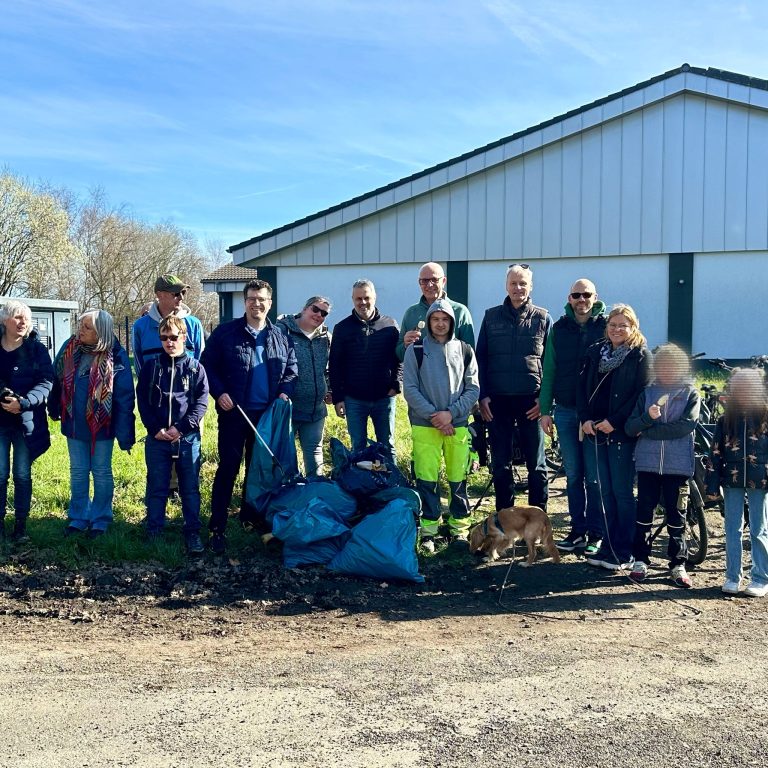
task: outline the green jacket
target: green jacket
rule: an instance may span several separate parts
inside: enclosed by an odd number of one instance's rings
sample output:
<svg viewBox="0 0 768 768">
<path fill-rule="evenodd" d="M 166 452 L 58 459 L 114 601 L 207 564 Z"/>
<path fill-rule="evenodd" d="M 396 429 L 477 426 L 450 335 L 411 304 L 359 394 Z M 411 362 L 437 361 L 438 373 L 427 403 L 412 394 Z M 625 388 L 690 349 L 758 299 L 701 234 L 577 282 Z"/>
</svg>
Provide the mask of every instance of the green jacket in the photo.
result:
<svg viewBox="0 0 768 768">
<path fill-rule="evenodd" d="M 552 415 L 555 381 L 557 373 L 557 365 L 555 339 L 559 323 L 569 321 L 576 323 L 573 310 L 570 304 L 565 304 L 565 314 L 551 329 L 546 342 L 543 364 L 542 380 L 539 398 L 541 415 Z M 597 318 L 606 313 L 606 305 L 601 301 L 596 301 L 592 309 L 591 318 Z"/>
<path fill-rule="evenodd" d="M 419 321 L 426 321 L 426 316 L 429 305 L 423 295 L 419 302 L 409 307 L 405 313 L 400 328 L 400 332 L 396 350 L 397 357 L 403 362 L 406 348 L 403 341 L 405 333 L 417 329 Z M 451 299 L 444 293 L 442 298 L 448 301 L 453 310 L 455 318 L 455 338 L 464 341 L 474 348 L 475 344 L 475 337 L 472 317 L 468 308 L 464 305 Z"/>
</svg>

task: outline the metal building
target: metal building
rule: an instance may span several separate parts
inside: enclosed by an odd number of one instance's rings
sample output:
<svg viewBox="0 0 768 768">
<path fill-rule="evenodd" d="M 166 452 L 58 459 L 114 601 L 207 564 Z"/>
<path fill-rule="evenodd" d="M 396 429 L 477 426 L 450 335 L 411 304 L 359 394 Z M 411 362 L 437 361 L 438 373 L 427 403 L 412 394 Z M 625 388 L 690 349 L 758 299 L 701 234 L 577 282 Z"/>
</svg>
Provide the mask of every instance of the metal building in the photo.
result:
<svg viewBox="0 0 768 768">
<path fill-rule="evenodd" d="M 309 292 L 326 293 L 337 301 L 336 320 L 351 309 L 349 285 L 360 276 L 375 281 L 381 310 L 398 318 L 418 298 L 417 265 L 432 259 L 446 264 L 449 296 L 468 303 L 478 323 L 485 309 L 503 300 L 505 268 L 509 263 L 528 262 L 534 271 L 534 300 L 559 316 L 571 281 L 583 276 L 593 278 L 604 301 L 633 304 L 651 345 L 670 338 L 709 355 L 737 358 L 768 351 L 768 313 L 763 311 L 768 263 L 768 81 L 686 65 L 394 183 L 231 247 L 235 264 L 254 268 L 276 287 L 277 312 L 295 311 Z"/>
<path fill-rule="evenodd" d="M 33 328 L 39 333 L 39 339 L 48 350 L 53 359 L 63 343 L 71 336 L 75 328 L 73 319 L 78 309 L 78 302 L 60 300 L 31 298 L 26 297 L 0 297 L 0 303 L 10 300 L 20 301 L 30 306 Z"/>
</svg>

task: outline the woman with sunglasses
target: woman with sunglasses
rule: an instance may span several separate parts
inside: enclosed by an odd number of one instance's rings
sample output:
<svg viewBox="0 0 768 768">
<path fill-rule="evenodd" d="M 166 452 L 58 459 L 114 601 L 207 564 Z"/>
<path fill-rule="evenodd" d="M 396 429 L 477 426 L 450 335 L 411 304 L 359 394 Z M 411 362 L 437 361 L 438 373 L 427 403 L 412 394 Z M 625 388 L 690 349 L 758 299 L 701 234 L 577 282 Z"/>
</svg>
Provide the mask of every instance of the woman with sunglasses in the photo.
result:
<svg viewBox="0 0 768 768">
<path fill-rule="evenodd" d="M 103 535 L 112 521 L 114 486 L 112 456 L 115 439 L 122 450 L 129 451 L 135 442 L 134 392 L 133 379 L 127 354 L 114 334 L 112 316 L 104 310 L 91 310 L 80 316 L 77 333 L 63 345 L 54 362 L 55 377 L 47 408 L 52 419 L 61 421 L 62 434 L 66 436 L 70 463 L 70 498 L 65 535 L 87 533 L 91 539 Z M 93 480 L 93 495 L 89 494 L 91 476 Z"/>
<path fill-rule="evenodd" d="M 294 430 L 299 440 L 303 457 L 306 477 L 317 475 L 323 462 L 323 451 L 322 446 L 324 427 L 330 395 L 327 383 L 327 370 L 331 339 L 331 335 L 324 323 L 333 305 L 327 297 L 313 296 L 306 301 L 302 311 L 295 315 L 283 315 L 276 323 L 293 342 L 299 373 L 292 400 L 292 419 Z"/>
<path fill-rule="evenodd" d="M 605 338 L 587 349 L 578 392 L 579 417 L 584 437 L 584 454 L 586 481 L 600 500 L 605 524 L 605 536 L 598 552 L 587 556 L 587 563 L 613 571 L 631 569 L 633 561 L 632 555 L 637 513 L 634 491 L 635 466 L 633 457 L 636 439 L 627 434 L 625 426 L 641 393 L 650 381 L 650 355 L 635 312 L 629 305 L 616 304 L 608 314 Z"/>
</svg>

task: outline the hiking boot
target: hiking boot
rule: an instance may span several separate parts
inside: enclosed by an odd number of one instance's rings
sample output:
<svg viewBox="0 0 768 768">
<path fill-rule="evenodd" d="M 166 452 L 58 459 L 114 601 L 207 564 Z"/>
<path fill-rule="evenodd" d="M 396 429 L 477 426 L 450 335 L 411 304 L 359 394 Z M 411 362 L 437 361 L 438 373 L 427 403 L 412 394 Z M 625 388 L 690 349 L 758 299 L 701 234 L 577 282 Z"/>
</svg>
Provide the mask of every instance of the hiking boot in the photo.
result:
<svg viewBox="0 0 768 768">
<path fill-rule="evenodd" d="M 721 591 L 726 594 L 733 595 L 738 595 L 742 590 L 741 586 L 740 581 L 726 580 L 722 586 Z"/>
<path fill-rule="evenodd" d="M 593 557 L 599 553 L 602 545 L 602 540 L 601 536 L 593 534 L 587 534 L 586 540 L 586 544 L 584 548 L 584 554 L 586 558 Z"/>
<path fill-rule="evenodd" d="M 768 593 L 768 583 L 761 583 L 753 580 L 744 591 L 744 595 L 751 597 L 765 597 Z"/>
<path fill-rule="evenodd" d="M 434 537 L 430 536 L 423 536 L 420 541 L 420 549 L 423 553 L 428 554 L 433 554 L 435 551 L 435 542 Z"/>
<path fill-rule="evenodd" d="M 585 548 L 587 543 L 587 539 L 585 535 L 571 531 L 566 537 L 556 543 L 556 547 L 559 551 L 569 553 L 579 549 Z"/>
<path fill-rule="evenodd" d="M 200 555 L 204 552 L 204 546 L 200 536 L 198 533 L 192 533 L 186 536 L 185 542 L 187 554 L 195 556 Z"/>
<path fill-rule="evenodd" d="M 460 533 L 453 536 L 450 542 L 451 549 L 455 551 L 468 552 L 469 546 L 468 535 L 464 533 Z"/>
<path fill-rule="evenodd" d="M 31 541 L 26 530 L 26 519 L 16 519 L 15 521 L 13 530 L 11 536 L 11 540 L 17 543 L 25 543 Z"/>
<path fill-rule="evenodd" d="M 644 561 L 636 560 L 629 575 L 630 580 L 640 583 L 644 581 L 648 574 L 648 566 Z"/>
<path fill-rule="evenodd" d="M 226 539 L 224 533 L 214 532 L 211 536 L 209 542 L 209 547 L 212 552 L 217 555 L 223 555 L 226 550 Z"/>
</svg>

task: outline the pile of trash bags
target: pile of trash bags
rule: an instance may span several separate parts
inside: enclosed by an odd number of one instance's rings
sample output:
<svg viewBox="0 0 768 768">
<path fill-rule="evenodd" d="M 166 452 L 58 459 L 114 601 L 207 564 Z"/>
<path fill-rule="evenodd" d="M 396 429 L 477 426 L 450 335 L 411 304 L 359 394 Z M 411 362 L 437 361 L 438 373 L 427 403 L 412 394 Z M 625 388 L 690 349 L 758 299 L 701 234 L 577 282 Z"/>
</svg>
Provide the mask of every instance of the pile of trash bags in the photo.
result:
<svg viewBox="0 0 768 768">
<path fill-rule="evenodd" d="M 420 513 L 420 499 L 405 477 L 390 460 L 381 444 L 371 443 L 361 451 L 351 452 L 335 437 L 330 444 L 333 467 L 330 478 L 316 477 L 306 479 L 296 474 L 290 478 L 275 469 L 283 463 L 270 464 L 269 445 L 261 446 L 257 437 L 248 482 L 248 501 L 263 510 L 274 537 L 283 542 L 284 567 L 291 568 L 320 564 L 335 572 L 380 579 L 394 579 L 421 582 L 425 579 L 419 574 L 416 550 L 417 523 Z M 250 475 L 256 463 L 262 474 L 257 484 Z"/>
</svg>

